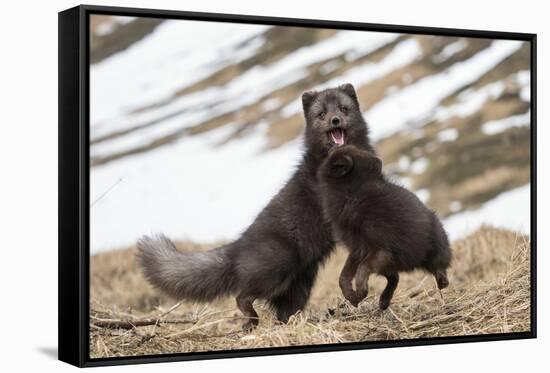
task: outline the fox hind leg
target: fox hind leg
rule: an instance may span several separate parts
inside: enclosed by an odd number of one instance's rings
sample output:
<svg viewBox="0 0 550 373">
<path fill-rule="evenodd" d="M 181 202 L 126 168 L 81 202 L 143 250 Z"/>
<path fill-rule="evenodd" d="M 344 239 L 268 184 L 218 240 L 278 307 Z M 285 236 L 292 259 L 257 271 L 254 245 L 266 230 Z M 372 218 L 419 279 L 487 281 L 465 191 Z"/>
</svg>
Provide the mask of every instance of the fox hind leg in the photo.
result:
<svg viewBox="0 0 550 373">
<path fill-rule="evenodd" d="M 246 322 L 242 326 L 243 331 L 248 332 L 255 328 L 258 324 L 259 320 L 258 315 L 253 306 L 253 304 L 255 297 L 241 293 L 237 297 L 236 302 L 237 300 L 237 305 L 239 309 L 244 315 L 244 316 L 248 318 Z"/>
<path fill-rule="evenodd" d="M 394 272 L 395 273 L 383 274 L 387 279 L 387 283 L 386 287 L 380 297 L 379 308 L 383 310 L 387 309 L 389 306 L 395 290 L 397 286 L 399 281 L 399 277 L 398 273 Z"/>
<path fill-rule="evenodd" d="M 436 280 L 439 289 L 443 289 L 447 287 L 449 284 L 449 279 L 448 281 L 446 270 L 436 270 L 433 274 Z"/>
<path fill-rule="evenodd" d="M 359 266 L 356 274 L 355 281 L 356 293 L 357 301 L 360 302 L 367 297 L 368 293 L 368 281 L 370 274 L 370 269 L 368 263 L 364 260 Z"/>
<path fill-rule="evenodd" d="M 311 292 L 318 270 L 318 266 L 312 266 L 312 267 L 305 269 L 298 278 L 294 280 L 286 290 L 282 293 L 273 298 L 270 302 L 274 308 L 278 320 L 284 323 L 287 323 L 290 317 L 300 310 L 304 309 L 309 299 Z"/>
</svg>

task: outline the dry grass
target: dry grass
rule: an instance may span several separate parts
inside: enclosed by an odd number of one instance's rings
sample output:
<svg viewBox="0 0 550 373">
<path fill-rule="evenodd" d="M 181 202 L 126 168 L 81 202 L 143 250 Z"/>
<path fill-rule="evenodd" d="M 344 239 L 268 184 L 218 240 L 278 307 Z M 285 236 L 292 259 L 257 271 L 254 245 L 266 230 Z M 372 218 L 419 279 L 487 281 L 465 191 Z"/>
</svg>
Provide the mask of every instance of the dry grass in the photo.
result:
<svg viewBox="0 0 550 373">
<path fill-rule="evenodd" d="M 389 309 L 382 312 L 377 308 L 378 297 L 384 286 L 384 281 L 376 277 L 371 280 L 369 296 L 355 309 L 343 300 L 336 281 L 346 253 L 339 248 L 320 274 L 308 307 L 304 312 L 293 316 L 287 325 L 280 325 L 262 303 L 256 303 L 261 318 L 259 327 L 249 335 L 240 331 L 242 320 L 232 298 L 205 305 L 183 303 L 171 312 L 166 313 L 176 302 L 163 297 L 150 287 L 136 270 L 132 249 L 96 255 L 91 259 L 91 333 L 90 348 L 92 357 L 120 356 L 285 346 L 396 339 L 530 331 L 530 243 L 529 238 L 510 231 L 483 227 L 470 236 L 452 243 L 455 256 L 450 275 L 451 285 L 440 294 L 431 276 L 421 273 L 404 274 Z M 164 313 L 161 320 L 172 320 L 180 323 L 163 323 L 126 330 L 101 328 L 92 324 L 99 319 L 114 319 L 135 320 L 143 318 L 157 318 Z M 191 243 L 178 243 L 182 250 L 197 250 L 198 246 Z"/>
</svg>

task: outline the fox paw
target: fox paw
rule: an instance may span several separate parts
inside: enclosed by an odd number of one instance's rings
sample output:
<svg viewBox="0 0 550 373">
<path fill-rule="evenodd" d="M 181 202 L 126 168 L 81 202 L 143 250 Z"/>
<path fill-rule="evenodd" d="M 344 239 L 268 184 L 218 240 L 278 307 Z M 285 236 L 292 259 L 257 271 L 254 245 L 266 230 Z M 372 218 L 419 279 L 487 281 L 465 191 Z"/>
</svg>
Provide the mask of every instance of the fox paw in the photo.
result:
<svg viewBox="0 0 550 373">
<path fill-rule="evenodd" d="M 391 301 L 391 299 L 380 298 L 379 304 L 379 308 L 382 310 L 386 310 L 389 306 Z"/>
<path fill-rule="evenodd" d="M 258 324 L 258 320 L 253 320 L 251 319 L 244 323 L 242 327 L 243 332 L 249 333 L 250 332 L 255 329 Z"/>
</svg>

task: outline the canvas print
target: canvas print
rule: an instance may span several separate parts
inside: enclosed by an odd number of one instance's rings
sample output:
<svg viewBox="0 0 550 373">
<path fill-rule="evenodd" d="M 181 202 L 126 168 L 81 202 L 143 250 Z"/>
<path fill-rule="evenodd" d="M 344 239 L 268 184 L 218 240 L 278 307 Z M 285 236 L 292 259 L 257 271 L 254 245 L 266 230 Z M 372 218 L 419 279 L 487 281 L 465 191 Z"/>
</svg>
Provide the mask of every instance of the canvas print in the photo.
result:
<svg viewBox="0 0 550 373">
<path fill-rule="evenodd" d="M 90 300 L 89 357 L 100 358 L 431 338 L 525 332 L 531 331 L 531 45 L 527 41 L 221 22 L 99 15 L 89 17 Z"/>
</svg>

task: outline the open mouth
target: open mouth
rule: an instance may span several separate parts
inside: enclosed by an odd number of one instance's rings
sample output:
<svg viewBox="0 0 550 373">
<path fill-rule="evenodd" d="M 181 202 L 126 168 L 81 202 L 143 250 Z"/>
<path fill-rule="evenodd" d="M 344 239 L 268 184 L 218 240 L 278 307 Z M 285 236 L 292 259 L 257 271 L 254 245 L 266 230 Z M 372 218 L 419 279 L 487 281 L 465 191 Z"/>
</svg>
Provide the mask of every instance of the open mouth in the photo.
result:
<svg viewBox="0 0 550 373">
<path fill-rule="evenodd" d="M 328 131 L 328 135 L 334 144 L 340 146 L 340 145 L 344 145 L 345 141 L 345 135 L 346 135 L 345 131 L 341 128 L 335 128 Z"/>
</svg>

